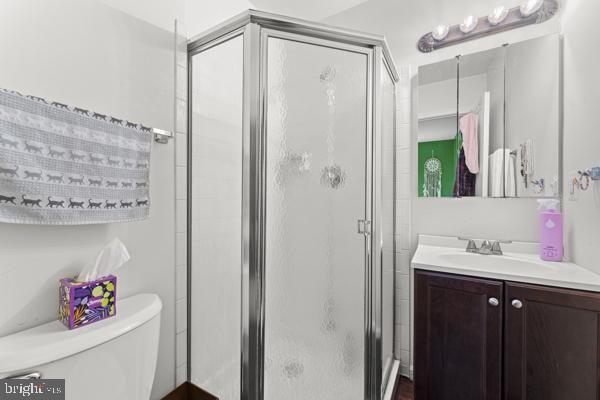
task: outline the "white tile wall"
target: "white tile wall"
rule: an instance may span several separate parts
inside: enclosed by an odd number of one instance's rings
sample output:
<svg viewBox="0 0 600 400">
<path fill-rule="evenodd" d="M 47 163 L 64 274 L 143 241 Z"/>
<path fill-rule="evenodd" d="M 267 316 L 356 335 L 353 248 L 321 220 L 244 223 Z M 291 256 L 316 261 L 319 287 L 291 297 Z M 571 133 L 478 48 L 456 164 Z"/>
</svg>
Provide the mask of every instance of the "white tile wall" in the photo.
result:
<svg viewBox="0 0 600 400">
<path fill-rule="evenodd" d="M 175 109 L 175 124 L 176 130 L 175 139 L 176 189 L 176 208 L 175 212 L 176 224 L 176 307 L 175 311 L 176 333 L 176 385 L 179 386 L 187 380 L 187 133 L 187 42 L 184 29 L 178 23 L 178 31 L 180 35 L 177 39 L 175 60 L 176 64 L 175 73 L 175 86 L 176 90 Z"/>
<path fill-rule="evenodd" d="M 179 386 L 187 381 L 187 363 L 182 365 L 181 365 L 176 368 L 176 386 Z"/>
<path fill-rule="evenodd" d="M 188 298 L 184 297 L 176 301 L 176 333 L 181 333 L 186 331 L 187 327 L 187 299 Z"/>
<path fill-rule="evenodd" d="M 187 363 L 187 331 L 184 331 L 176 334 L 176 366 L 179 367 Z"/>
<path fill-rule="evenodd" d="M 396 86 L 396 174 L 396 298 L 395 311 L 396 333 L 395 342 L 396 356 L 401 362 L 401 374 L 410 376 L 411 329 L 410 322 L 410 277 L 409 273 L 410 229 L 411 192 L 410 187 L 411 144 L 410 133 L 411 103 L 410 94 L 410 66 L 399 67 L 400 79 Z"/>
<path fill-rule="evenodd" d="M 183 299 L 187 297 L 186 291 L 187 277 L 187 265 L 180 265 L 176 267 L 176 300 Z"/>
</svg>

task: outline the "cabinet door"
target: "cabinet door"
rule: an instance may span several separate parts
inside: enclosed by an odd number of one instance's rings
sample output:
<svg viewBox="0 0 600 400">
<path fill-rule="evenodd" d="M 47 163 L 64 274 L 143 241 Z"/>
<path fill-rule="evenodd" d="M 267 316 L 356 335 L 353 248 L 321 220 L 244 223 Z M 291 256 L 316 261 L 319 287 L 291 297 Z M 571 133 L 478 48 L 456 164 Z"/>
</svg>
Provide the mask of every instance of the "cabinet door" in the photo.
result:
<svg viewBox="0 0 600 400">
<path fill-rule="evenodd" d="M 499 400 L 501 396 L 502 310 L 503 282 L 452 275 L 415 271 L 415 400 Z"/>
<path fill-rule="evenodd" d="M 514 283 L 506 283 L 505 326 L 505 400 L 597 400 L 599 396 L 599 352 L 600 294 Z"/>
</svg>

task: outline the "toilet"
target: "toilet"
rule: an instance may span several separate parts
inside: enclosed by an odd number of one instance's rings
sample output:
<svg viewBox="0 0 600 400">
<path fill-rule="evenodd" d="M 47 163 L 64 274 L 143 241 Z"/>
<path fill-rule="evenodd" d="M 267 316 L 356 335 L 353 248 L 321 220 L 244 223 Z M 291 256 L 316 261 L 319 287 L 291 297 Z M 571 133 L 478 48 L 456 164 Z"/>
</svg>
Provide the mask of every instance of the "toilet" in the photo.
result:
<svg viewBox="0 0 600 400">
<path fill-rule="evenodd" d="M 110 398 L 120 400 L 148 400 L 152 389 L 157 360 L 162 302 L 156 294 L 139 294 L 119 301 L 116 316 L 79 329 L 69 330 L 57 320 L 40 326 L 0 338 L 0 378 L 46 378 L 65 379 L 66 400 L 97 400 Z"/>
</svg>

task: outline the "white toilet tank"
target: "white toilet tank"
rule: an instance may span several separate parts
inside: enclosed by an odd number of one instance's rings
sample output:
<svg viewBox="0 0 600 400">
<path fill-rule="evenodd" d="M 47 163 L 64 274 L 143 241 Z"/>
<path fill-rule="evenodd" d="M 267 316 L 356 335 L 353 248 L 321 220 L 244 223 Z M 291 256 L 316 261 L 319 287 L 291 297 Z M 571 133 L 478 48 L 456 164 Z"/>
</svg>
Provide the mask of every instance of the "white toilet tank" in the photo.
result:
<svg viewBox="0 0 600 400">
<path fill-rule="evenodd" d="M 152 389 L 157 359 L 162 303 L 156 294 L 139 294 L 119 301 L 116 316 L 85 327 L 69 331 L 61 322 L 56 321 L 8 336 L 0 338 L 0 378 L 19 376 L 38 372 L 42 378 L 65 379 L 66 400 L 104 400 L 108 399 L 123 400 L 148 400 Z"/>
</svg>

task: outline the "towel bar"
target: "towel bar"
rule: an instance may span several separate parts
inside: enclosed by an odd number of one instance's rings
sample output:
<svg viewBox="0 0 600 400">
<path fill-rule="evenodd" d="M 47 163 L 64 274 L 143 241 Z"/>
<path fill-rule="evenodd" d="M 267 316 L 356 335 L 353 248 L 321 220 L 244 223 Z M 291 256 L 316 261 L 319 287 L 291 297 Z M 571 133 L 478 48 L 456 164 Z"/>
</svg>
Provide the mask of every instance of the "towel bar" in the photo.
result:
<svg viewBox="0 0 600 400">
<path fill-rule="evenodd" d="M 173 138 L 173 132 L 168 131 L 155 128 L 152 129 L 154 136 L 155 143 L 156 142 L 162 144 L 166 144 L 167 142 Z"/>
</svg>

